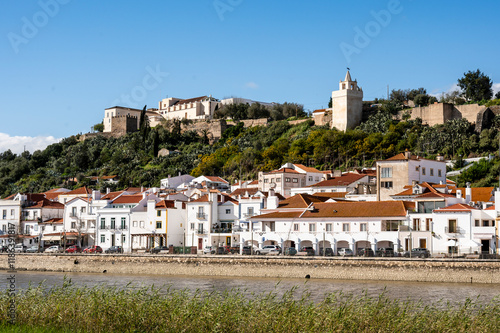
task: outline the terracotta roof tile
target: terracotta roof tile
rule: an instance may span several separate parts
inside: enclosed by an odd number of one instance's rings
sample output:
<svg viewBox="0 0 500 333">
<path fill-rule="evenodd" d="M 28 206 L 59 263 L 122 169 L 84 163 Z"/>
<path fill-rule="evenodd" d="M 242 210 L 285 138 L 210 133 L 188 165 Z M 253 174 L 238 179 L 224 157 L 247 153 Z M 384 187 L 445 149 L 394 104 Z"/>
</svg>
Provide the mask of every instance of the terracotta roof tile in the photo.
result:
<svg viewBox="0 0 500 333">
<path fill-rule="evenodd" d="M 114 200 L 113 203 L 114 204 L 122 204 L 135 203 L 139 203 L 143 198 L 143 196 L 141 195 L 122 195 Z"/>
<path fill-rule="evenodd" d="M 160 209 L 175 208 L 175 201 L 169 200 L 163 200 L 157 203 L 156 204 L 155 208 Z"/>
<path fill-rule="evenodd" d="M 280 202 L 278 206 L 280 208 L 285 208 L 289 209 L 294 208 L 306 208 L 308 207 L 310 203 L 317 203 L 324 202 L 330 198 L 326 197 L 321 197 L 313 195 L 305 194 L 297 194 Z"/>
<path fill-rule="evenodd" d="M 323 187 L 342 186 L 349 185 L 355 182 L 364 177 L 366 177 L 366 175 L 362 175 L 350 173 L 343 175 L 339 177 L 334 177 L 330 179 L 321 181 L 315 184 L 307 186 L 310 187 Z"/>
<path fill-rule="evenodd" d="M 294 164 L 294 166 L 298 167 L 303 170 L 307 172 L 317 173 L 321 173 L 322 172 L 316 169 L 317 168 L 309 167 L 305 166 L 301 164 Z"/>
<path fill-rule="evenodd" d="M 311 210 L 288 212 L 275 212 L 261 215 L 251 218 L 251 220 L 287 218 L 297 218 L 300 216 L 305 219 L 309 218 L 313 219 L 320 218 L 345 218 L 368 217 L 393 217 L 406 218 L 407 207 L 404 201 L 376 201 L 374 202 L 354 202 L 332 203 L 314 203 Z"/>
<path fill-rule="evenodd" d="M 47 199 L 44 199 L 38 202 L 34 205 L 26 208 L 31 208 L 35 209 L 40 208 L 62 209 L 64 209 L 64 205 L 58 202 L 51 201 Z"/>
<path fill-rule="evenodd" d="M 455 204 L 447 207 L 436 209 L 435 208 L 434 212 L 454 212 L 469 211 L 476 210 L 476 209 L 466 204 L 464 204 L 458 203 L 460 204 Z"/>
<path fill-rule="evenodd" d="M 476 202 L 493 202 L 494 200 L 494 187 L 477 187 L 475 188 L 471 188 L 471 201 Z M 454 188 L 452 192 L 452 193 L 456 194 L 456 190 L 461 190 L 463 198 L 464 196 L 465 198 L 466 188 Z"/>
<path fill-rule="evenodd" d="M 293 169 L 289 168 L 282 168 L 282 169 L 270 171 L 268 174 L 279 173 L 292 173 L 299 174 L 299 172 Z"/>
<path fill-rule="evenodd" d="M 211 181 L 216 182 L 220 182 L 228 184 L 228 182 L 220 177 L 216 176 L 204 176 L 207 178 Z"/>
<path fill-rule="evenodd" d="M 79 195 L 86 194 L 88 195 L 92 193 L 92 191 L 85 186 L 81 187 L 72 191 L 64 193 L 60 193 L 63 195 Z"/>
</svg>

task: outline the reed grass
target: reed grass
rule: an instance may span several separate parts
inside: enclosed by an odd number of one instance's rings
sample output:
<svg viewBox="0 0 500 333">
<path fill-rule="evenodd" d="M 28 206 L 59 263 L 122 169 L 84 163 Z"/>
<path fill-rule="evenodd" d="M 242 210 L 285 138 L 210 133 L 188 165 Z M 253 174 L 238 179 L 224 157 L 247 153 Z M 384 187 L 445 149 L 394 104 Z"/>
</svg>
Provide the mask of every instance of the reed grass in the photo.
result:
<svg viewBox="0 0 500 333">
<path fill-rule="evenodd" d="M 307 292 L 297 296 L 295 287 L 279 296 L 277 292 L 249 295 L 239 290 L 230 290 L 223 292 L 193 292 L 154 287 L 118 288 L 101 285 L 93 287 L 77 287 L 66 280 L 62 286 L 49 288 L 43 285 L 32 286 L 16 295 L 17 321 L 15 326 L 7 324 L 7 313 L 8 297 L 6 292 L 0 293 L 0 331 L 5 332 L 214 332 L 500 332 L 500 298 L 495 298 L 490 302 L 484 303 L 469 299 L 460 305 L 441 303 L 426 306 L 420 302 L 391 300 L 383 294 L 377 297 L 348 295 L 341 293 L 326 294 L 323 301 L 314 303 L 309 298 Z"/>
</svg>

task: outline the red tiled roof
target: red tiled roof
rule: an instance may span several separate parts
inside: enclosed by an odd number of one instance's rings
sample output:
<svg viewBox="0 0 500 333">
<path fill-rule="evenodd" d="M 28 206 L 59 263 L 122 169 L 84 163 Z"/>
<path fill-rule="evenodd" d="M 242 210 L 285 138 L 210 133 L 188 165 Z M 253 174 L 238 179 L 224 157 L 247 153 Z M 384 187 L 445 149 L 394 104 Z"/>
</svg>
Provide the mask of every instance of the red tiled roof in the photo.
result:
<svg viewBox="0 0 500 333">
<path fill-rule="evenodd" d="M 261 215 L 251 218 L 251 220 L 289 218 L 296 218 L 300 217 L 305 219 L 309 218 L 313 219 L 320 218 L 345 218 L 368 217 L 396 217 L 405 218 L 408 207 L 404 201 L 380 201 L 370 202 L 354 202 L 332 203 L 314 203 L 310 210 L 287 212 L 275 212 Z"/>
<path fill-rule="evenodd" d="M 86 194 L 88 195 L 92 193 L 92 191 L 85 186 L 81 187 L 72 191 L 64 193 L 61 194 L 63 195 L 79 195 Z"/>
<path fill-rule="evenodd" d="M 236 197 L 240 195 L 240 196 L 252 196 L 258 192 L 259 192 L 259 189 L 257 188 L 240 188 L 238 189 L 237 189 L 231 193 L 230 194 L 231 196 Z M 247 194 L 248 192 L 248 195 Z"/>
<path fill-rule="evenodd" d="M 64 209 L 64 205 L 58 202 L 51 201 L 47 199 L 44 199 L 38 202 L 34 205 L 26 208 L 34 208 L 32 209 L 41 208 L 45 208 L 60 209 Z"/>
<path fill-rule="evenodd" d="M 318 193 L 314 193 L 314 196 L 318 197 L 337 198 L 345 198 L 345 196 L 349 193 L 347 192 L 316 192 Z"/>
<path fill-rule="evenodd" d="M 197 199 L 190 201 L 193 202 L 207 202 L 209 201 L 208 196 L 208 194 L 207 194 L 205 195 L 204 195 Z"/>
<path fill-rule="evenodd" d="M 309 167 L 305 166 L 301 164 L 294 164 L 294 166 L 298 167 L 303 170 L 307 172 L 317 173 L 321 173 L 322 172 L 316 169 L 317 168 Z"/>
<path fill-rule="evenodd" d="M 289 168 L 282 168 L 282 169 L 270 171 L 269 174 L 276 173 L 292 173 L 299 174 L 299 172 L 293 169 Z"/>
<path fill-rule="evenodd" d="M 334 177 L 330 179 L 318 182 L 318 183 L 311 185 L 307 186 L 310 187 L 323 187 L 342 186 L 349 185 L 355 182 L 364 177 L 366 177 L 366 175 L 362 175 L 351 173 L 347 173 L 349 174 L 345 174 L 340 177 Z"/>
<path fill-rule="evenodd" d="M 458 203 L 460 204 L 455 204 L 447 207 L 436 209 L 435 208 L 434 212 L 456 212 L 469 211 L 476 210 L 476 209 L 466 204 L 464 204 Z"/>
<path fill-rule="evenodd" d="M 113 200 L 119 195 L 125 192 L 123 191 L 115 191 L 117 192 L 112 192 L 108 193 L 100 198 L 102 199 L 100 200 Z"/>
<path fill-rule="evenodd" d="M 225 180 L 217 176 L 204 176 L 211 181 L 216 182 L 222 182 L 227 184 L 229 183 Z"/>
<path fill-rule="evenodd" d="M 247 185 L 258 185 L 258 180 L 253 180 Z"/>
<path fill-rule="evenodd" d="M 404 153 L 401 153 L 387 159 L 385 160 L 388 161 L 405 160 L 410 160 L 408 159 L 415 160 L 419 160 L 418 156 L 411 154 L 411 157 L 409 158 L 406 157 Z"/>
<path fill-rule="evenodd" d="M 325 109 L 316 109 L 318 110 L 314 110 L 313 113 L 313 114 L 316 113 L 324 112 L 327 110 Z"/>
<path fill-rule="evenodd" d="M 157 203 L 156 204 L 155 208 L 160 209 L 175 208 L 175 201 L 169 200 L 163 200 Z"/>
<path fill-rule="evenodd" d="M 317 203 L 324 202 L 329 199 L 327 198 L 329 197 L 321 197 L 313 195 L 305 194 L 297 194 L 280 202 L 278 206 L 280 208 L 285 208 L 289 209 L 294 208 L 306 208 L 312 203 Z"/>
<path fill-rule="evenodd" d="M 114 200 L 113 203 L 114 204 L 122 204 L 135 203 L 139 203 L 143 198 L 143 196 L 141 195 L 122 195 Z"/>
<path fill-rule="evenodd" d="M 471 192 L 471 201 L 476 202 L 490 202 L 494 201 L 494 197 L 493 190 L 494 192 L 494 187 L 477 187 L 475 188 L 470 188 Z M 453 188 L 452 194 L 453 192 L 455 195 L 457 190 L 461 190 L 462 196 L 463 197 L 465 197 L 466 189 L 467 188 Z"/>
</svg>

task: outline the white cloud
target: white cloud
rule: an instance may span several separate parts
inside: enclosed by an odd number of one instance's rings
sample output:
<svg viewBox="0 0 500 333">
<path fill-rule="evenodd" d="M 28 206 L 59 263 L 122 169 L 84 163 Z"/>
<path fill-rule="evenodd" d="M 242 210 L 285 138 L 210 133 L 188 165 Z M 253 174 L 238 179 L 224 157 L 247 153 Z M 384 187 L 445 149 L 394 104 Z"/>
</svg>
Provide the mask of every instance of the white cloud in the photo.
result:
<svg viewBox="0 0 500 333">
<path fill-rule="evenodd" d="M 0 152 L 3 152 L 9 149 L 16 154 L 20 154 L 26 149 L 32 153 L 37 150 L 43 150 L 49 145 L 60 141 L 61 138 L 58 139 L 51 136 L 44 137 L 44 136 L 31 137 L 27 136 L 11 136 L 4 133 L 0 133 Z"/>
<path fill-rule="evenodd" d="M 500 91 L 500 83 L 494 83 L 492 86 L 493 91 L 493 95 L 494 95 L 498 92 Z"/>
<path fill-rule="evenodd" d="M 253 89 L 258 89 L 259 87 L 259 85 L 254 82 L 247 82 L 245 86 L 248 88 Z"/>
</svg>

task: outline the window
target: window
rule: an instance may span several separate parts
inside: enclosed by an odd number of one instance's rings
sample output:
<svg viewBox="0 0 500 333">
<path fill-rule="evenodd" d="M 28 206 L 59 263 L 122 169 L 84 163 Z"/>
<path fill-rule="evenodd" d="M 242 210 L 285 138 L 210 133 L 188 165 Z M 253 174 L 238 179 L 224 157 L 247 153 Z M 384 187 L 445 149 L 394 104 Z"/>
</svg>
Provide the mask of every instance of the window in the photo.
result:
<svg viewBox="0 0 500 333">
<path fill-rule="evenodd" d="M 76 222 L 71 222 L 71 229 L 76 229 Z"/>
<path fill-rule="evenodd" d="M 198 226 L 198 232 L 199 234 L 203 234 L 204 232 L 203 223 L 199 223 Z"/>
<path fill-rule="evenodd" d="M 360 223 L 360 231 L 367 231 L 367 224 L 365 223 Z"/>
<path fill-rule="evenodd" d="M 392 178 L 392 167 L 387 167 L 385 168 L 381 168 L 381 178 Z"/>
<path fill-rule="evenodd" d="M 160 221 L 156 221 L 156 229 L 161 229 L 162 227 L 162 222 Z"/>
<path fill-rule="evenodd" d="M 288 178 L 285 178 L 285 182 L 290 182 L 291 181 L 290 178 L 286 177 Z"/>
<path fill-rule="evenodd" d="M 15 213 L 15 210 L 13 209 L 11 209 L 11 217 L 14 217 Z"/>
<path fill-rule="evenodd" d="M 426 218 L 426 230 L 424 231 L 431 231 L 431 228 L 432 218 Z"/>
<path fill-rule="evenodd" d="M 275 231 L 275 222 L 270 222 L 270 231 L 273 232 Z"/>
<path fill-rule="evenodd" d="M 452 219 L 448 221 L 448 232 L 451 233 L 456 233 L 457 231 L 457 221 L 456 219 Z"/>
<path fill-rule="evenodd" d="M 248 206 L 247 211 L 248 216 L 252 216 L 254 213 L 254 207 L 249 207 Z"/>
<path fill-rule="evenodd" d="M 430 168 L 430 176 L 434 176 L 434 172 L 433 168 Z"/>
<path fill-rule="evenodd" d="M 276 183 L 277 183 L 281 182 L 281 178 L 276 178 Z"/>
<path fill-rule="evenodd" d="M 489 225 L 489 220 L 483 220 L 483 227 L 488 227 Z"/>
<path fill-rule="evenodd" d="M 299 225 L 300 224 L 296 223 L 294 225 L 294 231 L 299 231 Z"/>
<path fill-rule="evenodd" d="M 72 207 L 71 216 L 73 217 L 77 216 L 77 207 Z"/>
<path fill-rule="evenodd" d="M 420 231 L 420 219 L 415 218 L 414 220 L 413 218 L 413 231 Z"/>
<path fill-rule="evenodd" d="M 190 223 L 190 229 L 193 230 L 195 229 L 195 223 Z"/>
<path fill-rule="evenodd" d="M 388 189 L 393 187 L 393 182 L 391 181 L 384 181 L 386 182 L 381 182 L 381 188 L 386 188 Z"/>
<path fill-rule="evenodd" d="M 475 227 L 480 227 L 480 220 L 476 219 L 475 222 Z"/>
<path fill-rule="evenodd" d="M 101 241 L 100 239 L 101 243 L 105 243 L 105 235 L 101 235 Z"/>
<path fill-rule="evenodd" d="M 81 207 L 80 210 L 81 213 L 85 213 L 86 211 L 86 207 Z"/>
<path fill-rule="evenodd" d="M 4 209 L 3 212 L 2 217 L 3 215 L 3 219 L 7 219 L 7 210 Z"/>
<path fill-rule="evenodd" d="M 442 177 L 442 173 L 441 169 L 438 169 L 438 177 Z"/>
<path fill-rule="evenodd" d="M 319 181 L 319 177 L 316 177 L 315 180 L 317 183 Z"/>
<path fill-rule="evenodd" d="M 157 210 L 157 217 L 160 217 L 161 215 L 161 211 L 159 210 Z"/>
<path fill-rule="evenodd" d="M 308 179 L 308 181 L 313 181 L 313 177 L 311 176 L 309 176 Z"/>
<path fill-rule="evenodd" d="M 138 227 L 138 222 L 137 221 L 133 221 L 133 227 Z"/>
<path fill-rule="evenodd" d="M 226 214 L 231 214 L 231 209 L 227 209 L 225 210 Z"/>
<path fill-rule="evenodd" d="M 426 171 L 425 167 L 422 167 L 422 175 L 426 175 Z"/>
<path fill-rule="evenodd" d="M 115 218 L 111 218 L 111 229 L 115 229 L 116 225 L 115 224 Z"/>
<path fill-rule="evenodd" d="M 25 227 L 25 234 L 30 234 L 30 227 L 31 226 L 27 225 Z"/>
<path fill-rule="evenodd" d="M 327 223 L 326 226 L 326 230 L 327 232 L 331 232 L 332 230 L 332 224 L 331 223 Z"/>
<path fill-rule="evenodd" d="M 36 231 L 37 233 L 38 229 L 38 225 L 35 225 L 34 227 L 34 231 Z"/>
<path fill-rule="evenodd" d="M 316 230 L 316 224 L 314 223 L 310 223 L 309 226 L 309 232 L 315 232 Z"/>
<path fill-rule="evenodd" d="M 269 183 L 269 179 L 264 179 L 264 183 Z"/>
<path fill-rule="evenodd" d="M 2 225 L 2 230 L 4 233 L 7 232 L 7 227 L 4 223 L 4 225 Z"/>
<path fill-rule="evenodd" d="M 145 222 L 144 221 L 140 221 L 139 226 L 140 224 L 140 228 L 144 228 L 145 226 Z"/>
<path fill-rule="evenodd" d="M 348 232 L 350 231 L 349 224 L 350 223 L 343 223 L 343 226 L 342 227 L 344 232 Z"/>
<path fill-rule="evenodd" d="M 83 221 L 84 222 L 80 222 L 80 227 L 81 229 L 85 229 L 85 222 Z"/>
<path fill-rule="evenodd" d="M 122 230 L 126 228 L 126 219 L 127 218 L 123 217 L 121 219 L 121 228 Z"/>
<path fill-rule="evenodd" d="M 293 178 L 292 181 L 294 183 L 298 183 L 298 178 Z"/>
</svg>

